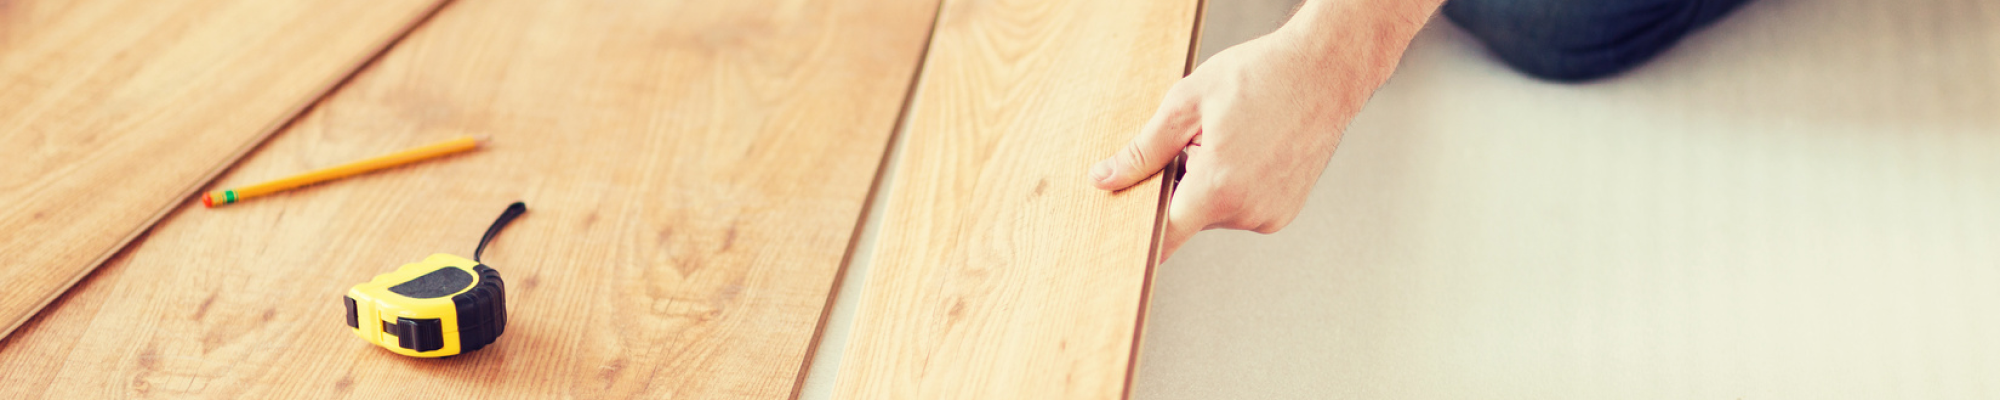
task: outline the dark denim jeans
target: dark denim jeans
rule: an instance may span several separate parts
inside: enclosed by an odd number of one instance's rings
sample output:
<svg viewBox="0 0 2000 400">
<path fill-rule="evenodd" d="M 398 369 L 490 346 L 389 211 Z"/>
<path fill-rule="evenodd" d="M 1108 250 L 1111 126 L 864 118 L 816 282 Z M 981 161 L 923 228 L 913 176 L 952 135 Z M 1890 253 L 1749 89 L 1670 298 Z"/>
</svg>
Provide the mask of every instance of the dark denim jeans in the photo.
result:
<svg viewBox="0 0 2000 400">
<path fill-rule="evenodd" d="M 1547 80 L 1573 82 L 1603 77 L 1627 70 L 1652 58 L 1689 33 L 1719 18 L 1746 0 L 1450 0 L 1441 8 L 1444 16 L 1479 38 L 1506 63 L 1527 74 Z"/>
</svg>

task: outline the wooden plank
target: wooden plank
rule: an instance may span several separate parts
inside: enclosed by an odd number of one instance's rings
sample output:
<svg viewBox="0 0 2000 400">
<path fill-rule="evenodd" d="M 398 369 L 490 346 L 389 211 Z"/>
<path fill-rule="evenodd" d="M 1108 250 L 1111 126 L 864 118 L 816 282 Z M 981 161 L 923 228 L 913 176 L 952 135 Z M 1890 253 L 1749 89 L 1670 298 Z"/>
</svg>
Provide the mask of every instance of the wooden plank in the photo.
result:
<svg viewBox="0 0 2000 400">
<path fill-rule="evenodd" d="M 268 1 L 264 0 L 0 0 L 0 161 L 0 194 L 9 204 L 0 210 L 0 299 L 0 336 L 6 335 L 209 180 L 428 15 L 442 0 L 343 1 L 337 0 Z"/>
<path fill-rule="evenodd" d="M 1197 14 L 1197 1 L 1116 1 L 1064 0 L 997 2 L 948 0 L 940 17 L 912 113 L 901 169 L 894 180 L 883 231 L 835 387 L 836 399 L 994 398 L 999 399 L 1101 399 L 1122 397 L 1133 360 L 1163 195 L 1158 178 L 1116 194 L 1093 189 L 1084 175 L 1090 164 L 1121 147 L 1147 120 L 1168 88 L 1184 74 Z"/>
<path fill-rule="evenodd" d="M 250 398 L 335 397 L 368 398 L 778 398 L 793 394 L 865 199 L 921 57 L 937 5 L 933 0 L 718 2 L 488 0 L 456 3 L 225 177 L 217 186 L 242 184 L 465 134 L 489 135 L 488 149 L 215 209 L 177 212 L 125 257 L 106 267 L 0 348 L 0 397 L 98 398 L 173 395 Z M 509 327 L 497 343 L 477 352 L 442 360 L 406 359 L 358 340 L 343 327 L 340 297 L 349 286 L 440 251 L 468 256 L 484 228 L 508 202 L 520 199 L 531 208 L 486 251 L 485 258 L 508 278 Z"/>
</svg>

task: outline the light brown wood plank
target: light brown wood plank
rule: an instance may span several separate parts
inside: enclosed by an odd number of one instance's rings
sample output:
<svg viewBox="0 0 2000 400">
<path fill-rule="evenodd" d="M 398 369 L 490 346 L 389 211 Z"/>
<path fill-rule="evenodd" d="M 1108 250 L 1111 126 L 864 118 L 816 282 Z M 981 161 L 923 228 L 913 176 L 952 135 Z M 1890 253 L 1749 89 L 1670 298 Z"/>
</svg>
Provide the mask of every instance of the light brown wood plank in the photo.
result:
<svg viewBox="0 0 2000 400">
<path fill-rule="evenodd" d="M 195 0 L 0 0 L 0 161 L 0 196 L 9 204 L 0 210 L 0 308 L 0 335 L 7 334 L 190 195 L 196 189 L 423 19 L 442 0 L 339 1 Z"/>
<path fill-rule="evenodd" d="M 1185 69 L 1197 14 L 1197 1 L 967 1 L 947 1 L 940 18 L 912 112 L 903 159 L 893 184 L 883 230 L 835 386 L 836 399 L 1105 399 L 1122 397 L 1134 355 L 1163 190 L 1157 178 L 1116 194 L 1093 189 L 1084 178 L 1088 165 L 1120 148 L 1141 126 Z"/>
<path fill-rule="evenodd" d="M 466 134 L 491 136 L 490 147 L 471 153 L 212 209 L 182 210 L 158 226 L 147 239 L 12 337 L 0 351 L 0 397 L 98 398 L 126 396 L 428 398 L 780 398 L 792 395 L 881 157 L 916 71 L 937 6 L 933 0 L 717 2 L 487 0 L 455 2 L 385 57 L 221 179 L 217 186 L 233 186 Z M 518 198 L 530 208 L 484 254 L 508 281 L 509 326 L 494 346 L 443 361 L 403 358 L 354 338 L 342 322 L 341 295 L 354 284 L 439 251 L 469 256 L 484 229 L 504 206 Z"/>
</svg>

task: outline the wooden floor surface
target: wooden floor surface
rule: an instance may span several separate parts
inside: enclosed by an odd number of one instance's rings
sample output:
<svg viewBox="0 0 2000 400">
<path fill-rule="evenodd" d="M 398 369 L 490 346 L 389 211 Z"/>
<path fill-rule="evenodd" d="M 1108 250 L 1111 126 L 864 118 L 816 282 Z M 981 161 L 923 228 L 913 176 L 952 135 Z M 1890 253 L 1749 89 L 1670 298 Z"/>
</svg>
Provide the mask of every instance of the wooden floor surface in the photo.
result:
<svg viewBox="0 0 2000 400">
<path fill-rule="evenodd" d="M 1093 189 L 1084 178 L 1088 165 L 1120 148 L 1150 116 L 1167 89 L 1183 75 L 1197 13 L 1197 1 L 1070 1 L 1022 2 L 947 1 L 941 14 L 916 97 L 883 226 L 833 395 L 841 399 L 1109 399 L 1123 396 L 1136 342 L 1163 191 L 1158 178 L 1116 194 Z"/>
<path fill-rule="evenodd" d="M 481 0 L 453 2 L 376 64 L 219 180 L 217 186 L 235 186 L 461 135 L 489 135 L 490 145 L 476 152 L 313 187 L 213 210 L 183 208 L 0 345 L 0 398 L 77 398 L 173 396 L 252 398 L 780 398 L 793 394 L 843 258 L 920 59 L 938 5 L 934 0 L 719 2 Z M 340 296 L 349 286 L 437 252 L 469 256 L 480 234 L 506 204 L 524 200 L 531 210 L 498 237 L 484 257 L 508 279 L 510 315 L 506 335 L 484 350 L 440 361 L 396 356 L 353 337 L 341 322 Z M 1120 257 L 1134 271 L 1144 238 L 1132 237 Z M 1119 209 L 1139 212 L 1144 195 L 1127 195 Z"/>
<path fill-rule="evenodd" d="M 0 216 L 0 336 L 8 333 L 116 252 L 214 176 L 424 18 L 441 0 L 340 1 L 336 0 L 17 0 L 0 2 L 0 195 L 7 203 Z"/>
</svg>

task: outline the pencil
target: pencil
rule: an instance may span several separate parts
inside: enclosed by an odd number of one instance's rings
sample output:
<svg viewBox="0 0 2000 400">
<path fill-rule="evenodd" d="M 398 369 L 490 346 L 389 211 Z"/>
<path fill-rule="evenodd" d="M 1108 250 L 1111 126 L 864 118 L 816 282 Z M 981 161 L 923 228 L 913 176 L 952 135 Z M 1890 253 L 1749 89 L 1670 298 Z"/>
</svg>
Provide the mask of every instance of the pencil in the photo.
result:
<svg viewBox="0 0 2000 400">
<path fill-rule="evenodd" d="M 474 149 L 480 146 L 482 141 L 468 136 L 410 149 L 395 153 L 304 173 L 285 178 L 234 189 L 208 192 L 202 196 L 201 201 L 207 207 L 211 208 L 294 188 L 407 164 Z"/>
</svg>

